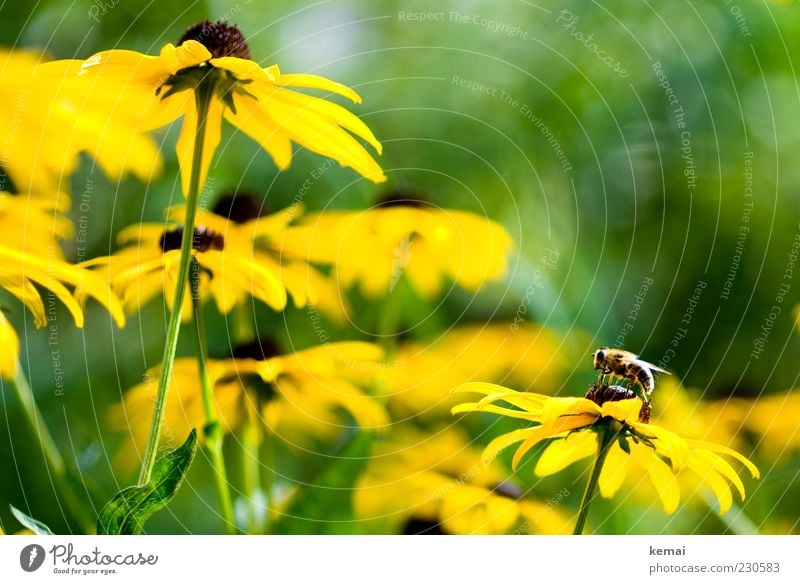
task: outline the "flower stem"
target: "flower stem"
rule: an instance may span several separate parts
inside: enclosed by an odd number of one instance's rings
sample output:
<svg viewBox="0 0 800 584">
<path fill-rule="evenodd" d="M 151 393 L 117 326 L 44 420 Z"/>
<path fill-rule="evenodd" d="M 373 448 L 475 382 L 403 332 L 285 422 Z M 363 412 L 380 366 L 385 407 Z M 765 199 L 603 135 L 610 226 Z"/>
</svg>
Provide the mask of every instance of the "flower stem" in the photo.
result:
<svg viewBox="0 0 800 584">
<path fill-rule="evenodd" d="M 37 405 L 32 391 L 18 360 L 15 373 L 11 384 L 16 394 L 32 432 L 39 438 L 38 442 L 56 487 L 61 494 L 68 509 L 83 531 L 87 534 L 95 534 L 96 527 L 93 513 L 88 511 L 81 498 L 71 484 L 66 464 L 60 453 L 53 438 L 44 422 L 44 418 Z"/>
<path fill-rule="evenodd" d="M 616 433 L 609 428 L 605 424 L 601 424 L 598 428 L 598 453 L 593 465 L 590 477 L 585 489 L 579 508 L 579 514 L 574 528 L 573 535 L 579 535 L 583 533 L 588 514 L 591 504 L 594 499 L 596 489 L 602 469 L 611 446 L 616 438 Z"/>
<path fill-rule="evenodd" d="M 199 288 L 200 284 L 201 268 L 198 262 L 192 257 L 190 267 L 191 297 L 197 342 L 197 355 L 198 371 L 205 417 L 204 436 L 204 447 L 209 453 L 214 474 L 217 493 L 224 521 L 223 527 L 226 534 L 232 534 L 236 532 L 236 528 L 233 513 L 232 501 L 223 452 L 224 431 L 217 417 L 212 386 L 206 364 L 207 354 L 207 346 L 202 307 Z"/>
<path fill-rule="evenodd" d="M 194 232 L 194 222 L 199 198 L 202 155 L 204 149 L 206 121 L 214 89 L 214 80 L 207 76 L 198 85 L 195 90 L 197 117 L 189 190 L 187 196 L 186 209 L 174 299 L 168 325 L 154 410 L 145 456 L 139 478 L 139 485 L 145 485 L 150 481 L 157 456 L 165 409 L 168 390 L 176 352 L 186 288 L 188 278 Z"/>
<path fill-rule="evenodd" d="M 259 518 L 260 510 L 259 506 L 262 493 L 260 471 L 260 449 L 263 437 L 257 411 L 255 405 L 255 397 L 246 392 L 244 398 L 247 415 L 242 436 L 243 455 L 242 468 L 242 476 L 249 503 L 247 515 L 248 519 L 248 532 L 251 534 L 262 533 L 262 523 Z"/>
</svg>

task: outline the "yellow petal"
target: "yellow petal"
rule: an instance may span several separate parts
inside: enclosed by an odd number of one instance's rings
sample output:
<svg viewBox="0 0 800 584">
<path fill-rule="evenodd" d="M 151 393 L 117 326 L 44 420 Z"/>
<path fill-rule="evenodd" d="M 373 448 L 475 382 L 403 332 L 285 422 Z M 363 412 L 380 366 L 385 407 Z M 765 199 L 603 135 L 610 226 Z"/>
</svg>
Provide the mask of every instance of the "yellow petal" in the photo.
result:
<svg viewBox="0 0 800 584">
<path fill-rule="evenodd" d="M 730 481 L 737 489 L 741 498 L 744 499 L 745 495 L 744 485 L 737 473 L 726 461 L 714 453 L 702 450 L 698 450 L 693 452 L 691 457 L 692 467 L 696 472 L 701 472 L 696 469 L 706 469 L 714 471 L 718 473 Z"/>
<path fill-rule="evenodd" d="M 668 514 L 674 513 L 678 506 L 680 501 L 680 490 L 676 477 L 673 473 L 669 465 L 661 460 L 651 448 L 645 445 L 637 445 L 633 447 L 636 453 L 635 461 L 648 473 L 650 479 L 660 498 L 665 512 Z"/>
<path fill-rule="evenodd" d="M 631 457 L 623 451 L 618 442 L 615 442 L 610 448 L 599 479 L 599 487 L 601 495 L 606 498 L 612 498 L 622 484 L 627 474 L 631 461 Z"/>
<path fill-rule="evenodd" d="M 213 58 L 209 61 L 212 66 L 229 71 L 239 80 L 245 81 L 252 80 L 258 80 L 273 83 L 274 79 L 268 72 L 263 69 L 255 62 L 249 59 L 228 56 L 228 57 Z"/>
<path fill-rule="evenodd" d="M 38 291 L 28 279 L 21 278 L 16 274 L 12 281 L 9 276 L 0 273 L 0 286 L 6 290 L 24 304 L 33 315 L 34 319 L 34 324 L 38 329 L 47 325 L 47 319 L 43 303 Z"/>
<path fill-rule="evenodd" d="M 748 468 L 753 478 L 760 478 L 760 473 L 758 469 L 748 458 L 736 451 L 721 445 L 708 442 L 692 440 L 685 440 L 692 447 L 705 449 L 715 453 L 728 455 L 736 459 Z"/>
<path fill-rule="evenodd" d="M 729 484 L 724 480 L 720 474 L 710 469 L 704 467 L 696 468 L 690 462 L 690 466 L 698 474 L 700 479 L 710 487 L 714 493 L 718 501 L 719 507 L 719 514 L 723 515 L 729 511 L 733 502 L 733 496 Z"/>
<path fill-rule="evenodd" d="M 532 429 L 528 436 L 515 452 L 512 461 L 512 469 L 516 470 L 519 466 L 524 455 L 540 442 L 545 439 L 560 435 L 558 434 L 554 434 L 547 429 L 540 426 Z"/>
<path fill-rule="evenodd" d="M 677 472 L 684 467 L 690 454 L 689 446 L 686 440 L 679 436 L 659 426 L 651 424 L 645 424 L 633 421 L 629 419 L 628 423 L 640 432 L 654 440 L 654 444 L 658 453 L 670 459 L 670 461 L 673 472 Z"/>
<path fill-rule="evenodd" d="M 606 402 L 602 406 L 601 411 L 601 415 L 605 417 L 611 417 L 617 420 L 623 421 L 632 420 L 638 421 L 639 413 L 643 404 L 638 398 Z"/>
<path fill-rule="evenodd" d="M 200 42 L 193 40 L 187 40 L 177 47 L 171 44 L 165 45 L 161 51 L 160 56 L 168 70 L 173 74 L 181 69 L 198 65 L 211 59 L 212 55 Z"/>
<path fill-rule="evenodd" d="M 348 110 L 337 104 L 324 99 L 306 95 L 289 90 L 282 89 L 275 92 L 274 97 L 321 116 L 342 127 L 368 142 L 378 153 L 382 154 L 382 145 L 363 121 Z"/>
<path fill-rule="evenodd" d="M 276 80 L 276 84 L 282 86 L 288 86 L 315 89 L 326 91 L 340 95 L 349 99 L 357 104 L 361 104 L 361 98 L 355 91 L 346 86 L 319 76 L 307 74 L 281 74 L 278 70 L 278 75 Z M 273 75 L 277 69 L 270 69 Z"/>
<path fill-rule="evenodd" d="M 483 451 L 482 456 L 482 461 L 487 464 L 494 460 L 499 454 L 503 450 L 511 445 L 524 440 L 529 437 L 531 433 L 536 428 L 525 428 L 512 431 L 497 437 L 490 442 Z"/>
<path fill-rule="evenodd" d="M 504 408 L 492 405 L 482 405 L 472 402 L 466 402 L 455 406 L 450 410 L 453 415 L 461 413 L 472 412 L 484 412 L 497 414 L 508 417 L 521 419 L 538 422 L 539 420 L 537 415 L 526 412 Z"/>
<path fill-rule="evenodd" d="M 2 310 L 0 310 L 0 377 L 7 379 L 12 379 L 16 373 L 18 364 L 19 344 L 18 336 L 6 317 Z"/>
<path fill-rule="evenodd" d="M 472 392 L 479 393 L 486 395 L 501 394 L 513 394 L 518 393 L 513 390 L 499 385 L 483 382 L 470 382 L 458 386 L 451 390 L 454 393 Z"/>
<path fill-rule="evenodd" d="M 183 121 L 180 135 L 176 147 L 177 154 L 181 172 L 181 183 L 184 196 L 188 195 L 189 191 L 197 125 L 197 111 L 195 102 L 190 102 L 187 106 Z M 199 182 L 199 190 L 205 183 L 213 155 L 221 139 L 221 130 L 223 105 L 218 98 L 214 97 L 210 101 L 209 109 L 205 123 L 205 133 L 200 167 Z"/>
<path fill-rule="evenodd" d="M 253 87 L 254 93 L 269 116 L 292 140 L 311 151 L 338 161 L 340 165 L 351 168 L 375 183 L 386 181 L 386 177 L 378 164 L 360 143 L 348 132 L 329 120 L 264 94 Z"/>
<path fill-rule="evenodd" d="M 283 171 L 290 166 L 292 154 L 292 147 L 291 140 L 275 121 L 263 110 L 258 102 L 250 97 L 236 94 L 233 99 L 236 105 L 236 114 L 229 108 L 225 110 L 224 115 L 227 120 L 257 142 L 272 158 L 278 168 Z"/>
<path fill-rule="evenodd" d="M 543 404 L 541 416 L 543 426 L 553 424 L 558 420 L 576 416 L 588 417 L 594 419 L 600 418 L 601 410 L 599 406 L 593 402 L 584 398 L 563 397 L 565 398 L 551 398 Z"/>
<path fill-rule="evenodd" d="M 571 433 L 564 438 L 556 440 L 548 446 L 542 454 L 535 468 L 535 474 L 540 477 L 548 476 L 562 470 L 577 461 L 595 454 L 598 447 L 598 438 L 596 433 L 592 431 L 581 431 Z"/>
</svg>

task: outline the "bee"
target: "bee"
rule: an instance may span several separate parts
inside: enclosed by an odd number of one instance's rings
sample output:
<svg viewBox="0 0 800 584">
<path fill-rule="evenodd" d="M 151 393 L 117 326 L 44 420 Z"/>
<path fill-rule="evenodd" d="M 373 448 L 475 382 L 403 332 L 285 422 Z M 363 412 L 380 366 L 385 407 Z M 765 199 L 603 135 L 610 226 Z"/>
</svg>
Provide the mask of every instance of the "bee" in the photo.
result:
<svg viewBox="0 0 800 584">
<path fill-rule="evenodd" d="M 630 380 L 634 385 L 638 384 L 642 390 L 642 396 L 645 402 L 649 402 L 649 398 L 653 391 L 655 385 L 653 371 L 669 374 L 667 371 L 640 359 L 638 355 L 621 349 L 610 349 L 606 347 L 602 347 L 593 353 L 594 368 L 600 371 L 599 384 L 604 384 L 606 375 Z"/>
</svg>

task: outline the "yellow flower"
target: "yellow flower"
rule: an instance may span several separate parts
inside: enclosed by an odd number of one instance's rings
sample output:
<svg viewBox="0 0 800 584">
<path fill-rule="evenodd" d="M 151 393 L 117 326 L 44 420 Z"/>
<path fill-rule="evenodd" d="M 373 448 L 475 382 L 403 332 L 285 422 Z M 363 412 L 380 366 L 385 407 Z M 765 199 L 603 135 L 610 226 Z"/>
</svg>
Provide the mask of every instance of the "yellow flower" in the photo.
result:
<svg viewBox="0 0 800 584">
<path fill-rule="evenodd" d="M 347 412 L 362 429 L 379 429 L 389 423 L 384 410 L 375 399 L 361 389 L 368 384 L 379 367 L 384 353 L 378 346 L 362 342 L 338 342 L 280 355 L 273 344 L 264 343 L 241 349 L 236 353 L 253 355 L 249 358 L 209 359 L 206 363 L 220 423 L 227 433 L 238 428 L 246 417 L 248 408 L 256 408 L 264 425 L 273 433 L 289 441 L 311 434 L 334 436 L 349 424 L 341 412 Z M 180 358 L 175 361 L 165 413 L 165 436 L 183 436 L 193 428 L 203 427 L 205 420 L 196 358 Z M 148 372 L 147 380 L 126 392 L 123 403 L 112 411 L 112 423 L 118 429 L 131 433 L 135 446 L 140 447 L 147 439 L 160 367 Z M 125 462 L 132 462 L 126 451 Z"/>
<path fill-rule="evenodd" d="M 359 479 L 354 496 L 354 508 L 357 516 L 378 531 L 399 531 L 405 533 L 497 534 L 520 533 L 569 533 L 569 520 L 556 509 L 557 501 L 542 503 L 526 496 L 520 487 L 504 479 L 504 470 L 494 461 L 482 462 L 479 449 L 471 445 L 467 436 L 456 428 L 439 429 L 431 433 L 423 433 L 407 427 L 394 428 L 389 440 L 378 443 L 369 466 Z"/>
<path fill-rule="evenodd" d="M 23 303 L 33 314 L 35 327 L 42 328 L 48 324 L 48 316 L 52 314 L 49 307 L 47 312 L 40 294 L 35 285 L 45 288 L 64 304 L 72 315 L 76 326 L 83 327 L 84 317 L 82 308 L 78 299 L 89 295 L 99 301 L 112 315 L 119 326 L 123 326 L 125 319 L 120 302 L 99 276 L 79 267 L 71 265 L 55 257 L 44 259 L 27 252 L 0 245 L 0 286 Z M 8 352 L 0 362 L 0 374 L 6 377 L 12 376 L 16 370 L 19 342 L 15 332 L 4 316 L 0 320 L 0 337 L 3 341 L 3 350 Z M 75 296 L 68 290 L 67 285 L 75 288 Z"/>
<path fill-rule="evenodd" d="M 192 256 L 199 267 L 199 292 L 201 301 L 213 297 L 220 311 L 227 314 L 250 294 L 279 312 L 287 305 L 287 287 L 304 303 L 310 292 L 292 280 L 287 285 L 287 275 L 294 276 L 268 257 L 261 257 L 253 250 L 251 232 L 255 226 L 241 227 L 230 225 L 225 219 L 202 211 L 198 215 L 192 243 Z M 112 287 L 119 295 L 127 312 L 134 312 L 166 290 L 164 297 L 171 311 L 174 300 L 173 292 L 177 276 L 183 227 L 179 224 L 185 210 L 181 208 L 169 212 L 171 218 L 178 218 L 165 223 L 144 223 L 125 228 L 116 239 L 124 247 L 112 255 L 88 260 L 83 266 L 107 270 Z M 284 214 L 275 216 L 257 226 L 263 230 L 280 229 L 290 218 Z M 192 317 L 191 285 L 185 289 L 182 317 L 185 322 Z M 207 225 L 222 226 L 224 231 L 217 231 Z"/>
<path fill-rule="evenodd" d="M 739 398 L 720 400 L 706 405 L 702 411 L 702 418 L 711 431 L 730 444 L 744 446 L 742 438 L 746 436 L 753 438 L 759 453 L 774 461 L 778 461 L 800 450 L 800 432 L 797 421 L 800 410 L 800 391 L 795 390 L 788 392 L 766 395 L 755 400 Z"/>
<path fill-rule="evenodd" d="M 215 205 L 212 211 L 198 210 L 195 223 L 220 234 L 233 246 L 228 252 L 239 257 L 251 257 L 253 262 L 275 274 L 298 308 L 313 305 L 329 316 L 340 322 L 345 319 L 345 300 L 340 297 L 332 281 L 309 263 L 302 255 L 293 254 L 291 250 L 285 250 L 282 245 L 284 234 L 291 229 L 291 223 L 303 214 L 303 205 L 296 204 L 272 214 L 263 214 L 261 207 L 253 196 L 243 193 L 223 195 Z M 185 207 L 179 205 L 168 212 L 169 218 L 178 223 L 184 222 Z"/>
<path fill-rule="evenodd" d="M 285 309 L 288 294 L 298 308 L 313 305 L 336 320 L 344 319 L 343 302 L 331 280 L 303 259 L 281 249 L 282 236 L 296 216 L 302 213 L 302 206 L 295 205 L 262 218 L 256 203 L 246 195 L 225 196 L 220 199 L 212 211 L 198 210 L 195 221 L 192 255 L 201 269 L 199 293 L 202 300 L 213 297 L 220 311 L 225 315 L 251 295 L 278 311 Z M 177 275 L 186 206 L 180 205 L 167 210 L 167 223 L 143 223 L 126 228 L 118 235 L 118 242 L 125 246 L 113 255 L 85 261 L 84 266 L 108 271 L 113 288 L 123 301 L 126 311 L 132 313 L 166 290 L 164 297 L 170 310 L 174 299 L 172 292 Z M 187 322 L 192 316 L 191 289 L 186 287 L 182 318 Z"/>
<path fill-rule="evenodd" d="M 254 139 L 268 152 L 280 169 L 288 168 L 292 155 L 292 141 L 314 152 L 334 159 L 377 183 L 386 178 L 379 166 L 353 135 L 366 141 L 380 153 L 381 145 L 362 121 L 342 107 L 324 99 L 303 94 L 287 88 L 315 89 L 343 96 L 358 104 L 362 100 L 354 91 L 342 85 L 314 75 L 281 73 L 277 65 L 262 69 L 251 57 L 240 30 L 221 21 L 216 23 L 205 21 L 188 29 L 177 46 L 166 44 L 157 57 L 126 50 L 111 50 L 100 52 L 83 61 L 64 61 L 48 64 L 53 74 L 62 76 L 78 103 L 78 110 L 99 118 L 122 119 L 143 131 L 155 129 L 183 116 L 183 124 L 177 146 L 184 195 L 188 192 L 197 115 L 194 91 L 203 83 L 214 86 L 206 124 L 206 134 L 201 164 L 200 183 L 204 182 L 212 156 L 219 143 L 223 117 Z"/>
<path fill-rule="evenodd" d="M 672 514 L 680 503 L 680 489 L 677 477 L 683 473 L 691 474 L 711 488 L 719 501 L 720 513 L 724 514 L 732 504 L 731 484 L 735 486 L 741 498 L 745 497 L 744 485 L 736 472 L 720 454 L 741 461 L 755 478 L 759 477 L 758 469 L 746 457 L 731 449 L 708 442 L 685 439 L 659 426 L 641 421 L 649 419 L 649 412 L 630 390 L 613 386 L 594 387 L 586 394 L 595 400 L 573 397 L 552 397 L 531 393 L 522 393 L 489 383 L 468 383 L 456 391 L 476 392 L 486 396 L 479 401 L 461 404 L 453 408 L 453 413 L 472 412 L 488 412 L 529 421 L 537 425 L 507 433 L 493 440 L 484 451 L 484 459 L 490 460 L 512 444 L 521 443 L 513 456 L 513 467 L 517 467 L 524 455 L 544 440 L 552 440 L 540 455 L 535 470 L 536 475 L 542 477 L 558 472 L 577 461 L 597 454 L 601 431 L 614 432 L 614 440 L 610 447 L 599 480 L 600 494 L 607 498 L 613 497 L 628 474 L 647 475 L 660 498 L 665 512 Z M 497 402 L 505 402 L 514 408 L 499 406 Z"/>
<path fill-rule="evenodd" d="M 62 214 L 68 210 L 70 201 L 66 194 L 58 193 L 53 196 L 45 197 L 18 194 L 14 195 L 0 191 L 0 231 L 3 235 L 3 245 L 42 257 L 54 257 L 60 259 L 64 257 L 59 242 L 73 236 L 73 224 Z"/>
<path fill-rule="evenodd" d="M 504 228 L 490 219 L 463 211 L 443 209 L 414 200 L 391 197 L 375 208 L 362 211 L 328 211 L 305 216 L 298 227 L 286 234 L 284 248 L 303 254 L 313 263 L 335 266 L 335 273 L 344 288 L 358 283 L 363 293 L 371 297 L 384 296 L 391 292 L 400 279 L 405 276 L 419 295 L 429 298 L 442 293 L 447 279 L 470 291 L 475 291 L 489 281 L 505 277 L 507 258 L 514 244 Z"/>
<path fill-rule="evenodd" d="M 404 417 L 422 415 L 437 416 L 449 410 L 459 399 L 451 393 L 450 388 L 472 381 L 481 380 L 509 383 L 522 388 L 545 390 L 556 385 L 557 381 L 567 369 L 567 362 L 561 347 L 561 340 L 547 328 L 532 324 L 514 325 L 508 321 L 481 325 L 470 325 L 453 328 L 430 345 L 409 341 L 399 344 L 393 359 L 393 365 L 380 374 L 389 406 L 395 416 Z"/>
<path fill-rule="evenodd" d="M 62 91 L 61 75 L 56 74 L 46 65 L 42 65 L 42 55 L 29 51 L 11 51 L 0 48 L 0 83 L 4 89 L 0 93 L 0 109 L 4 112 L 0 119 L 0 163 L 8 172 L 16 188 L 21 192 L 48 193 L 54 192 L 76 167 L 78 153 L 86 151 L 94 157 L 105 172 L 113 178 L 121 178 L 128 170 L 145 179 L 160 171 L 160 155 L 154 143 L 149 137 L 135 133 L 119 119 L 100 120 L 81 110 L 76 103 L 84 96 Z M 0 190 L 10 190 L 8 185 L 0 183 Z"/>
</svg>

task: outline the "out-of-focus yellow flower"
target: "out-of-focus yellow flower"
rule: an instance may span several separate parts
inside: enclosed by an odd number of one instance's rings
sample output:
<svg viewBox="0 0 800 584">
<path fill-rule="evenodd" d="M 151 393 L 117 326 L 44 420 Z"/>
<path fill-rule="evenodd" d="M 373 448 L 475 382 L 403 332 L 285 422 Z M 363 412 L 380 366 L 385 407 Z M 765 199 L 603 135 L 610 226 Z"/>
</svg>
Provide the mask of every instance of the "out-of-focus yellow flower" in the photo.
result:
<svg viewBox="0 0 800 584">
<path fill-rule="evenodd" d="M 3 245 L 24 251 L 42 257 L 64 258 L 59 242 L 73 236 L 73 224 L 62 214 L 69 209 L 69 197 L 65 194 L 61 193 L 48 197 L 32 196 L 19 194 L 15 195 L 0 191 L 0 231 L 3 235 Z"/>
<path fill-rule="evenodd" d="M 618 399 L 629 394 L 622 388 L 600 388 L 598 403 L 586 398 L 563 397 L 559 398 L 530 393 L 522 393 L 489 383 L 468 383 L 457 390 L 485 395 L 480 401 L 461 404 L 453 408 L 453 413 L 474 412 L 488 412 L 529 421 L 537 425 L 507 433 L 493 440 L 484 451 L 484 458 L 490 460 L 511 445 L 521 443 L 513 456 L 513 467 L 517 466 L 524 455 L 544 440 L 552 440 L 542 453 L 535 468 L 536 475 L 541 477 L 556 473 L 577 461 L 597 454 L 600 431 L 614 433 L 615 440 L 610 447 L 599 481 L 600 494 L 609 499 L 616 493 L 629 473 L 640 473 L 648 477 L 661 500 L 665 512 L 672 514 L 680 503 L 679 474 L 690 473 L 713 490 L 719 502 L 720 513 L 724 514 L 732 504 L 731 484 L 735 486 L 741 498 L 745 497 L 744 485 L 736 472 L 721 455 L 730 456 L 745 465 L 755 479 L 759 477 L 758 469 L 745 457 L 732 449 L 708 442 L 685 439 L 659 426 L 640 421 L 643 405 L 638 398 Z M 503 401 L 515 409 L 496 404 Z"/>
<path fill-rule="evenodd" d="M 513 241 L 501 225 L 485 217 L 462 211 L 438 208 L 418 201 L 401 199 L 388 201 L 379 206 L 365 211 L 329 211 L 306 215 L 297 227 L 285 235 L 284 247 L 304 256 L 314 263 L 335 266 L 335 274 L 343 288 L 358 284 L 365 295 L 371 297 L 385 296 L 392 291 L 401 278 L 406 278 L 417 293 L 428 298 L 441 294 L 448 279 L 469 291 L 475 291 L 487 282 L 503 278 L 506 273 L 508 256 L 513 248 Z"/>
<path fill-rule="evenodd" d="M 267 216 L 259 216 L 257 204 L 246 196 L 222 197 L 212 211 L 200 210 L 196 214 L 192 254 L 201 269 L 199 292 L 202 300 L 213 297 L 220 311 L 225 315 L 251 295 L 278 311 L 285 309 L 288 294 L 298 308 L 312 305 L 339 322 L 344 318 L 343 301 L 331 280 L 301 258 L 281 249 L 282 237 L 295 217 L 302 213 L 302 206 L 296 205 Z M 181 205 L 168 209 L 166 223 L 144 223 L 128 227 L 119 234 L 118 242 L 125 246 L 112 255 L 86 261 L 83 265 L 108 272 L 110 282 L 123 301 L 126 311 L 134 312 L 166 290 L 164 297 L 170 310 L 174 299 L 172 293 L 177 275 L 186 206 Z M 185 291 L 182 318 L 187 322 L 192 316 L 191 287 Z"/>
<path fill-rule="evenodd" d="M 46 312 L 40 293 L 35 285 L 45 288 L 64 304 L 72 315 L 77 327 L 82 328 L 84 320 L 83 310 L 78 299 L 90 296 L 99 301 L 111 314 L 119 326 L 123 326 L 125 319 L 121 304 L 117 298 L 99 276 L 77 266 L 71 265 L 55 257 L 45 259 L 31 253 L 0 245 L 0 286 L 25 305 L 33 315 L 35 327 L 41 328 L 48 324 L 48 315 L 53 318 L 50 306 Z M 16 334 L 3 315 L 0 321 L 0 335 L 3 341 L 3 350 L 8 352 L 0 362 L 0 374 L 6 377 L 12 376 L 16 369 L 19 344 Z M 68 290 L 67 285 L 75 288 L 75 296 Z"/>
<path fill-rule="evenodd" d="M 753 449 L 761 455 L 774 461 L 800 449 L 800 430 L 793 421 L 800 415 L 800 391 L 794 390 L 788 392 L 764 395 L 756 399 L 736 397 L 709 402 L 697 399 L 698 392 L 685 388 L 673 379 L 663 379 L 654 398 L 658 414 L 656 418 L 659 424 L 687 437 L 715 442 L 737 450 Z"/>
<path fill-rule="evenodd" d="M 208 359 L 206 364 L 214 394 L 216 412 L 224 431 L 229 432 L 239 427 L 245 419 L 249 407 L 259 411 L 261 421 L 271 433 L 290 441 L 310 435 L 335 435 L 348 426 L 347 418 L 341 415 L 346 411 L 362 429 L 380 430 L 388 424 L 386 413 L 377 400 L 362 389 L 371 381 L 379 367 L 384 352 L 374 344 L 361 342 L 338 342 L 285 354 L 275 354 L 274 348 L 265 344 L 247 350 L 245 354 L 254 355 L 262 354 L 264 358 Z M 193 428 L 203 427 L 205 419 L 196 358 L 180 358 L 175 361 L 165 413 L 164 436 L 183 436 Z M 144 444 L 148 434 L 160 367 L 148 372 L 147 380 L 126 392 L 122 404 L 112 410 L 112 424 L 119 430 L 131 433 L 137 449 Z M 131 462 L 130 457 L 126 451 L 126 462 Z"/>
<path fill-rule="evenodd" d="M 493 461 L 483 462 L 478 448 L 471 445 L 467 436 L 457 429 L 443 428 L 430 433 L 423 433 L 407 427 L 394 428 L 388 440 L 378 443 L 369 466 L 357 483 L 354 498 L 354 510 L 361 520 L 377 526 L 391 526 L 391 530 L 407 533 L 496 534 L 521 533 L 569 533 L 569 519 L 555 508 L 564 495 L 547 504 L 528 498 L 517 485 L 505 480 L 503 468 Z"/>
<path fill-rule="evenodd" d="M 135 132 L 119 118 L 99 120 L 89 112 L 82 111 L 79 104 L 85 96 L 68 92 L 62 84 L 63 77 L 42 64 L 42 55 L 27 50 L 15 51 L 0 48 L 0 83 L 4 89 L 0 93 L 0 110 L 4 111 L 0 119 L 0 159 L 18 191 L 42 194 L 55 192 L 76 167 L 78 153 L 86 151 L 95 158 L 103 170 L 112 178 L 120 178 L 129 171 L 144 179 L 160 171 L 161 163 L 159 151 L 150 138 Z M 0 185 L 0 190 L 8 190 L 8 185 Z M 117 96 L 105 96 L 115 100 Z"/>
<path fill-rule="evenodd" d="M 228 251 L 239 257 L 251 257 L 253 262 L 277 275 L 298 308 L 313 305 L 329 316 L 340 322 L 345 319 L 345 299 L 339 297 L 338 291 L 330 278 L 308 263 L 306 258 L 292 254 L 292 250 L 283 250 L 282 243 L 284 234 L 292 228 L 290 224 L 303 214 L 303 205 L 296 204 L 272 214 L 262 214 L 262 208 L 254 198 L 244 193 L 237 193 L 232 195 L 224 195 L 215 205 L 212 211 L 198 210 L 196 223 L 222 235 L 233 247 Z M 179 205 L 168 212 L 169 218 L 179 223 L 184 221 L 185 208 Z"/>
<path fill-rule="evenodd" d="M 720 400 L 706 405 L 702 412 L 703 420 L 720 438 L 735 447 L 744 447 L 745 437 L 751 440 L 759 453 L 771 460 L 776 461 L 800 450 L 800 429 L 797 422 L 800 412 L 800 391 L 794 390 L 786 393 L 770 394 L 754 400 L 739 398 Z"/>
<path fill-rule="evenodd" d="M 560 340 L 548 329 L 532 324 L 524 324 L 512 329 L 512 323 L 499 322 L 483 325 L 469 325 L 452 329 L 430 345 L 414 342 L 405 342 L 398 345 L 392 365 L 380 374 L 390 409 L 398 417 L 422 415 L 441 415 L 458 402 L 459 398 L 451 393 L 451 388 L 472 381 L 479 380 L 511 384 L 524 389 L 537 389 L 542 392 L 556 386 L 568 366 L 560 346 Z"/>
<path fill-rule="evenodd" d="M 308 288 L 302 287 L 293 273 L 268 256 L 259 256 L 253 249 L 252 232 L 255 227 L 265 231 L 280 229 L 292 218 L 286 214 L 279 214 L 257 225 L 235 226 L 224 218 L 205 212 L 199 212 L 192 242 L 192 256 L 199 269 L 199 294 L 202 302 L 212 296 L 222 313 L 227 314 L 248 296 L 255 297 L 277 311 L 283 310 L 287 302 L 287 287 L 294 295 L 295 301 L 305 303 L 309 294 Z M 181 240 L 183 236 L 182 220 L 185 209 L 172 209 L 168 223 L 144 223 L 128 227 L 119 234 L 118 241 L 124 247 L 112 255 L 89 260 L 82 265 L 108 272 L 109 281 L 122 299 L 126 311 L 134 312 L 154 298 L 163 294 L 170 311 L 175 297 L 169 292 L 174 290 L 179 266 Z M 182 319 L 187 322 L 192 316 L 191 285 L 184 292 Z M 224 229 L 218 231 L 209 225 Z"/>
<path fill-rule="evenodd" d="M 204 183 L 213 153 L 219 144 L 223 117 L 254 139 L 270 154 L 278 167 L 283 170 L 290 165 L 293 142 L 353 169 L 376 183 L 386 179 L 381 169 L 354 135 L 366 141 L 380 153 L 381 145 L 363 122 L 349 111 L 327 100 L 293 91 L 289 87 L 319 90 L 340 95 L 358 103 L 362 100 L 353 90 L 324 78 L 305 74 L 282 74 L 276 64 L 264 69 L 251 59 L 245 40 L 238 29 L 225 23 L 204 21 L 188 29 L 177 46 L 166 44 L 157 57 L 126 50 L 101 51 L 84 61 L 58 61 L 45 65 L 51 73 L 64 79 L 81 111 L 101 119 L 123 119 L 135 129 L 145 131 L 165 125 L 183 116 L 181 133 L 177 146 L 184 195 L 188 192 L 197 117 L 195 91 L 202 84 L 214 88 L 206 124 L 206 132 L 199 182 Z"/>
</svg>

